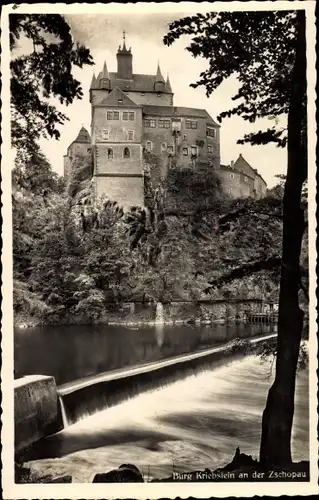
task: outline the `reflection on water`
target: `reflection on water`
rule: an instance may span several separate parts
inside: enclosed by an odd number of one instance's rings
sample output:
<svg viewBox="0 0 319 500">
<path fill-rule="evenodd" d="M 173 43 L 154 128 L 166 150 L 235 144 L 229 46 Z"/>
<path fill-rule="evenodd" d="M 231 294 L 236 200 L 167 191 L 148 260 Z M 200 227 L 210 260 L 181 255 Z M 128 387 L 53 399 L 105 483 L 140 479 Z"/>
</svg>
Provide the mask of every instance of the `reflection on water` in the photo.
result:
<svg viewBox="0 0 319 500">
<path fill-rule="evenodd" d="M 107 326 L 103 325 L 89 326 L 47 326 L 15 331 L 15 378 L 32 374 L 54 375 L 58 385 L 85 377 L 120 368 L 158 360 L 185 353 L 193 352 L 225 342 L 237 337 L 245 338 L 261 333 L 268 333 L 273 327 L 266 325 L 215 325 L 204 327 L 195 327 L 187 325 L 173 326 L 159 324 L 154 326 L 148 326 L 132 329 L 122 326 Z"/>
<path fill-rule="evenodd" d="M 95 473 L 107 471 L 124 463 L 135 463 L 146 477 L 166 477 L 174 471 L 188 471 L 207 467 L 214 469 L 229 462 L 237 446 L 244 452 L 258 458 L 262 413 L 272 379 L 269 362 L 261 364 L 259 358 L 248 357 L 240 361 L 234 361 L 225 366 L 189 377 L 165 387 L 142 394 L 132 399 L 87 418 L 69 427 L 60 433 L 45 440 L 38 452 L 39 460 L 31 462 L 33 470 L 60 475 L 71 474 L 74 482 L 91 482 Z M 298 379 L 296 393 L 296 406 L 293 431 L 293 460 L 308 459 L 308 380 L 306 372 L 302 372 Z"/>
</svg>

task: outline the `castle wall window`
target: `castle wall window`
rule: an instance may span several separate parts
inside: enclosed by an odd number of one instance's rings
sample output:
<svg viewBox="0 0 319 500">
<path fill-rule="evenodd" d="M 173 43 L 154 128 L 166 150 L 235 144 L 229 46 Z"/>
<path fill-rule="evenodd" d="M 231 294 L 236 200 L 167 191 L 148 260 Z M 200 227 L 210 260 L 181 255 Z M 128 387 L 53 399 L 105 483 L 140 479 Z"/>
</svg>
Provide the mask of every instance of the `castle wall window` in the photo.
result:
<svg viewBox="0 0 319 500">
<path fill-rule="evenodd" d="M 107 120 L 112 120 L 113 118 L 113 112 L 111 111 L 107 111 Z"/>
<path fill-rule="evenodd" d="M 191 146 L 191 155 L 193 156 L 197 156 L 197 146 Z"/>
<path fill-rule="evenodd" d="M 135 117 L 135 113 L 133 112 L 129 112 L 129 121 L 134 121 Z"/>
<path fill-rule="evenodd" d="M 180 131 L 181 129 L 181 120 L 173 120 L 172 123 L 172 129 L 175 131 Z"/>
<path fill-rule="evenodd" d="M 130 156 L 130 149 L 127 147 L 125 147 L 123 151 L 123 158 L 126 159 L 130 158 L 131 154 Z"/>
<path fill-rule="evenodd" d="M 212 153 L 213 151 L 213 147 L 209 145 L 208 146 L 208 153 Z"/>
<path fill-rule="evenodd" d="M 173 146 L 172 147 L 171 145 L 167 147 L 167 151 L 169 154 L 173 154 L 174 149 Z"/>
<path fill-rule="evenodd" d="M 123 119 L 124 121 L 128 121 L 129 117 L 129 113 L 127 112 L 123 112 Z"/>
<path fill-rule="evenodd" d="M 149 153 L 152 149 L 152 143 L 151 141 L 147 141 L 146 144 L 146 149 Z"/>
<path fill-rule="evenodd" d="M 119 112 L 118 111 L 114 111 L 113 114 L 113 119 L 115 120 L 119 120 Z"/>
<path fill-rule="evenodd" d="M 183 140 L 186 141 L 187 141 L 187 134 L 184 134 L 183 136 Z"/>
<path fill-rule="evenodd" d="M 133 141 L 134 139 L 134 131 L 130 130 L 128 132 L 128 140 Z"/>
<path fill-rule="evenodd" d="M 213 128 L 207 127 L 206 131 L 206 135 L 210 137 L 215 138 L 216 136 L 216 130 Z"/>
<path fill-rule="evenodd" d="M 102 132 L 102 136 L 103 140 L 108 140 L 108 135 L 109 133 L 107 129 L 103 129 Z"/>
<path fill-rule="evenodd" d="M 230 178 L 233 179 L 234 179 L 234 174 L 232 173 L 230 173 Z"/>
<path fill-rule="evenodd" d="M 156 120 L 155 119 L 151 119 L 150 122 L 150 128 L 155 128 L 156 126 Z"/>
<path fill-rule="evenodd" d="M 188 148 L 186 147 L 187 148 L 183 148 L 183 154 L 184 156 L 188 156 Z"/>
<path fill-rule="evenodd" d="M 167 147 L 167 144 L 166 143 L 162 143 L 161 145 L 161 149 L 162 151 L 166 151 Z"/>
<path fill-rule="evenodd" d="M 197 129 L 197 121 L 191 120 L 186 120 L 185 127 L 186 125 L 186 129 Z"/>
<path fill-rule="evenodd" d="M 108 150 L 108 159 L 113 159 L 113 151 L 110 147 Z"/>
<path fill-rule="evenodd" d="M 150 128 L 150 120 L 149 119 L 145 119 L 144 122 L 145 129 L 146 128 Z"/>
<path fill-rule="evenodd" d="M 164 120 L 162 119 L 158 121 L 158 124 L 159 128 L 164 128 L 169 129 L 170 127 L 170 122 L 171 124 L 170 120 Z"/>
<path fill-rule="evenodd" d="M 145 96 L 145 92 L 141 92 L 141 96 Z"/>
<path fill-rule="evenodd" d="M 247 182 L 248 182 L 248 179 L 245 175 L 244 177 L 244 181 Z"/>
</svg>

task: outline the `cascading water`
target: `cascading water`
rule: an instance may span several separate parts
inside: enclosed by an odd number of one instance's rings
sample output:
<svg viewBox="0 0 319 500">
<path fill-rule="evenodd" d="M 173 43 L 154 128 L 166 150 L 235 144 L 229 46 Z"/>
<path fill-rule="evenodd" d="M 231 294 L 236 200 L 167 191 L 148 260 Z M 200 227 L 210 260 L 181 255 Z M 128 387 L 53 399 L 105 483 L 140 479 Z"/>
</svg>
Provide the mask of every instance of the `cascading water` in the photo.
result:
<svg viewBox="0 0 319 500">
<path fill-rule="evenodd" d="M 62 421 L 64 429 L 67 427 L 68 427 L 69 424 L 65 407 L 63 400 L 63 399 L 60 394 L 58 395 L 59 399 L 60 407 L 61 411 Z"/>
</svg>

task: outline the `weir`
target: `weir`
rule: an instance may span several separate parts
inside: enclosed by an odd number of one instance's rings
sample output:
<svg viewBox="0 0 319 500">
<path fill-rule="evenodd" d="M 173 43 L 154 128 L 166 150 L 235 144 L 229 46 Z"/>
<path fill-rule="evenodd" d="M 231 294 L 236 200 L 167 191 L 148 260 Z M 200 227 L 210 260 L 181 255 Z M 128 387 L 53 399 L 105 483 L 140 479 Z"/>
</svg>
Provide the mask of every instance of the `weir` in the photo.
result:
<svg viewBox="0 0 319 500">
<path fill-rule="evenodd" d="M 210 369 L 223 363 L 226 358 L 236 359 L 244 355 L 243 351 L 231 349 L 232 342 L 188 355 L 181 355 L 157 362 L 149 363 L 136 367 L 116 370 L 80 380 L 59 386 L 58 390 L 62 404 L 61 409 L 65 426 L 72 424 L 97 412 L 113 406 L 142 392 L 156 388 L 185 377 L 202 369 Z M 275 337 L 276 333 L 245 339 L 252 344 Z"/>
</svg>

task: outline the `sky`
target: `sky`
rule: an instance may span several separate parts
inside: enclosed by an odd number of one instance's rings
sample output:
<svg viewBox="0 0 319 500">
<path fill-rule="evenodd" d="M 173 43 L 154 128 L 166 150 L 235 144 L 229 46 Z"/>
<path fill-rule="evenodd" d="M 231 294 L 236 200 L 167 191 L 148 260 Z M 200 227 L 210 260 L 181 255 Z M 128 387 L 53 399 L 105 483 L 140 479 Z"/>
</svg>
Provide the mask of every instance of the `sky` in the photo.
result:
<svg viewBox="0 0 319 500">
<path fill-rule="evenodd" d="M 61 140 L 41 140 L 41 147 L 56 172 L 63 174 L 63 157 L 69 145 L 76 137 L 82 124 L 90 133 L 91 109 L 89 101 L 89 89 L 93 71 L 97 76 L 106 60 L 109 72 L 116 71 L 116 54 L 118 47 L 122 42 L 122 34 L 125 29 L 127 46 L 132 48 L 133 58 L 133 73 L 155 74 L 159 62 L 164 78 L 168 73 L 174 94 L 174 105 L 206 109 L 215 120 L 220 111 L 229 109 L 233 104 L 231 97 L 235 94 L 239 84 L 234 76 L 228 79 L 207 99 L 204 88 L 192 89 L 189 84 L 196 82 L 201 71 L 207 69 L 208 61 L 201 58 L 195 58 L 185 49 L 190 38 L 184 36 L 170 47 L 164 46 L 163 37 L 167 32 L 169 23 L 186 15 L 179 12 L 168 12 L 145 14 L 131 12 L 124 14 L 70 14 L 65 16 L 70 26 L 74 39 L 89 48 L 95 62 L 95 66 L 87 66 L 81 69 L 74 67 L 74 75 L 82 84 L 84 95 L 82 100 L 77 100 L 67 107 L 58 106 L 70 119 L 61 129 Z M 265 128 L 272 124 L 267 119 L 251 124 L 238 117 L 224 119 L 221 125 L 221 164 L 229 164 L 241 153 L 253 168 L 257 168 L 270 188 L 279 181 L 274 176 L 286 172 L 286 151 L 271 144 L 266 146 L 237 145 L 237 140 L 247 133 Z"/>
</svg>

